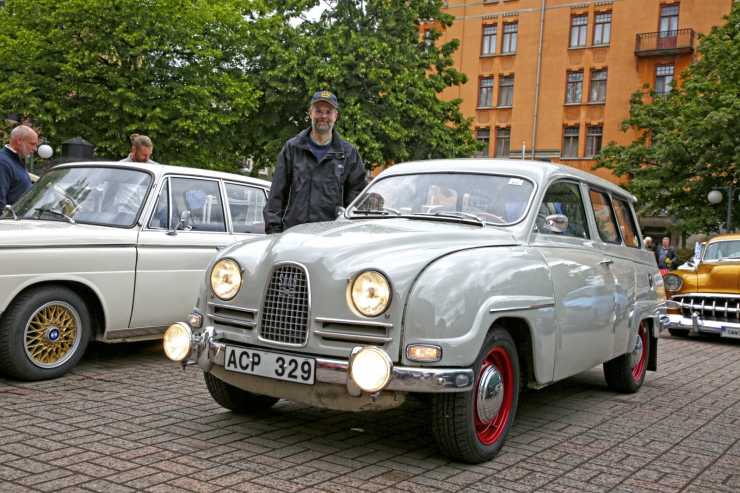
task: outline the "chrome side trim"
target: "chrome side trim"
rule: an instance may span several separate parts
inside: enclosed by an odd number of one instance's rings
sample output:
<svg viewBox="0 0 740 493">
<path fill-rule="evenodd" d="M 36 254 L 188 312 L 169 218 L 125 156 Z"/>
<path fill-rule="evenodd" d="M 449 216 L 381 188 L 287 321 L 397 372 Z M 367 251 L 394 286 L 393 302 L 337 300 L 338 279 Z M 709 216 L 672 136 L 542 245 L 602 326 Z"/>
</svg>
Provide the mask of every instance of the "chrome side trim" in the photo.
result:
<svg viewBox="0 0 740 493">
<path fill-rule="evenodd" d="M 320 323 L 332 323 L 352 325 L 362 326 L 377 327 L 392 328 L 394 324 L 384 322 L 372 321 L 360 320 L 340 319 L 324 317 L 315 317 L 314 320 Z"/>
<path fill-rule="evenodd" d="M 364 342 L 385 343 L 393 341 L 392 337 L 386 337 L 358 334 L 351 334 L 344 332 L 338 332 L 326 330 L 314 330 L 313 333 L 322 337 L 353 342 Z"/>
<path fill-rule="evenodd" d="M 510 311 L 514 311 L 531 310 L 552 307 L 556 306 L 554 302 L 550 303 L 546 303 L 529 305 L 524 306 L 499 308 L 491 308 L 488 313 L 506 312 Z"/>
</svg>

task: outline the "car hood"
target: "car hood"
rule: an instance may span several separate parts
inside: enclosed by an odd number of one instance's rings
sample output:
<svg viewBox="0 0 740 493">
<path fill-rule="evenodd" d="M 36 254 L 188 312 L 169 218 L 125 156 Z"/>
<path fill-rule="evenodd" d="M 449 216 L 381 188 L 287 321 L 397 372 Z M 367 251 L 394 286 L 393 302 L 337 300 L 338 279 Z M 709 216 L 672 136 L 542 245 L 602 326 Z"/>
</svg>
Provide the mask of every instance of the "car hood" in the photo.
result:
<svg viewBox="0 0 740 493">
<path fill-rule="evenodd" d="M 2 219 L 0 223 L 0 248 L 63 246 L 74 245 L 93 245 L 132 244 L 136 242 L 137 229 L 133 228 L 129 229 L 82 224 L 75 224 L 59 221 L 29 220 L 8 220 Z"/>
</svg>

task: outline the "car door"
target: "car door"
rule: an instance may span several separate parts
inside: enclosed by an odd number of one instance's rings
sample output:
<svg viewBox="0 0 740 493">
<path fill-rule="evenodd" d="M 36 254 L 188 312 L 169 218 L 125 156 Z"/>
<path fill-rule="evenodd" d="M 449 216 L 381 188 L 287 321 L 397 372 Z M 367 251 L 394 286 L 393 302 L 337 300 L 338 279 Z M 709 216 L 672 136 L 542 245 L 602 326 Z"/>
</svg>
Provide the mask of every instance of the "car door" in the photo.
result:
<svg viewBox="0 0 740 493">
<path fill-rule="evenodd" d="M 578 182 L 567 180 L 561 180 L 550 184 L 539 207 L 535 233 L 533 237 L 533 245 L 540 250 L 550 270 L 553 284 L 558 335 L 556 339 L 554 379 L 560 379 L 588 369 L 608 358 L 611 346 L 611 323 L 614 311 L 614 281 L 603 261 L 604 254 L 595 248 L 583 198 L 583 190 Z M 561 233 L 550 231 L 545 223 L 545 217 L 554 214 L 566 215 L 568 219 L 568 228 Z"/>
<path fill-rule="evenodd" d="M 183 319 L 192 309 L 196 301 L 198 292 L 204 280 L 205 269 L 218 250 L 232 243 L 235 237 L 228 232 L 221 180 L 186 176 L 169 176 L 162 182 L 157 200 L 148 222 L 139 235 L 136 282 L 131 327 L 155 332 L 177 320 Z"/>
<path fill-rule="evenodd" d="M 632 313 L 636 298 L 636 272 L 635 265 L 638 259 L 640 242 L 635 221 L 627 201 L 612 195 L 603 190 L 589 188 L 589 197 L 600 241 L 598 246 L 603 252 L 608 262 L 608 269 L 614 280 L 615 314 L 612 329 L 612 347 L 609 355 L 613 357 L 624 353 L 627 347 Z"/>
</svg>

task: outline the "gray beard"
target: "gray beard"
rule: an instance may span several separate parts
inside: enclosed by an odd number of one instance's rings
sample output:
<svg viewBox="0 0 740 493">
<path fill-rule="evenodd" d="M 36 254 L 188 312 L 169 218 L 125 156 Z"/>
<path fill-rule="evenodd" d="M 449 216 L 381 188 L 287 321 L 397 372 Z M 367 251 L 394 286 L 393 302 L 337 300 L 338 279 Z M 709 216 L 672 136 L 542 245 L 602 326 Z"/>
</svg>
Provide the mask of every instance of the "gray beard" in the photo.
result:
<svg viewBox="0 0 740 493">
<path fill-rule="evenodd" d="M 316 124 L 312 120 L 311 124 L 312 128 L 312 133 L 317 136 L 321 137 L 323 141 L 330 139 L 333 131 L 333 126 L 331 126 L 327 129 L 319 129 Z"/>
</svg>

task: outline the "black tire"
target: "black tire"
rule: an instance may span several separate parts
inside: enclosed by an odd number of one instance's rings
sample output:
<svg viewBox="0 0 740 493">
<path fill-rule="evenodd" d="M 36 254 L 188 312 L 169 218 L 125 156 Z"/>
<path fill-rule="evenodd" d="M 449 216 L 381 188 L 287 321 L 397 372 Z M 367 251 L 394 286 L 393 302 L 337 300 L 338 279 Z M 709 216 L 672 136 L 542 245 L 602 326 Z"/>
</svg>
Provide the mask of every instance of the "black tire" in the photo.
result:
<svg viewBox="0 0 740 493">
<path fill-rule="evenodd" d="M 516 345 L 510 334 L 502 328 L 494 328 L 486 338 L 474 366 L 475 383 L 473 390 L 467 392 L 434 394 L 432 421 L 434 435 L 441 452 L 454 460 L 475 464 L 491 460 L 501 448 L 515 419 L 522 382 L 522 378 Z M 488 382 L 488 416 L 481 417 L 481 412 L 486 412 L 486 408 L 478 406 L 478 392 L 484 382 Z M 491 399 L 490 391 L 495 388 L 495 394 L 501 395 L 501 401 L 495 405 L 496 398 Z M 496 371 L 500 379 L 501 387 L 491 385 L 491 380 L 496 383 Z"/>
<path fill-rule="evenodd" d="M 672 336 L 677 337 L 688 337 L 689 335 L 689 330 L 685 329 L 668 329 L 668 331 Z"/>
<path fill-rule="evenodd" d="M 612 390 L 622 393 L 635 393 L 642 385 L 645 378 L 650 350 L 651 339 L 647 325 L 643 320 L 638 329 L 638 337 L 633 351 L 626 353 L 603 364 L 603 368 L 604 374 L 608 387 Z"/>
<path fill-rule="evenodd" d="M 85 302 L 77 293 L 63 286 L 45 286 L 32 289 L 21 294 L 13 301 L 2 317 L 0 324 L 0 372 L 17 379 L 31 381 L 56 378 L 64 374 L 78 363 L 88 345 L 92 331 L 91 317 Z"/>
<path fill-rule="evenodd" d="M 253 393 L 240 389 L 221 380 L 209 373 L 204 372 L 204 379 L 209 392 L 215 401 L 223 407 L 239 414 L 251 414 L 263 412 L 272 407 L 280 399 L 272 397 Z"/>
</svg>

